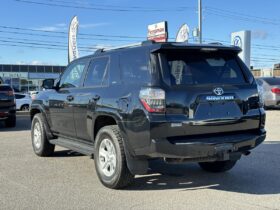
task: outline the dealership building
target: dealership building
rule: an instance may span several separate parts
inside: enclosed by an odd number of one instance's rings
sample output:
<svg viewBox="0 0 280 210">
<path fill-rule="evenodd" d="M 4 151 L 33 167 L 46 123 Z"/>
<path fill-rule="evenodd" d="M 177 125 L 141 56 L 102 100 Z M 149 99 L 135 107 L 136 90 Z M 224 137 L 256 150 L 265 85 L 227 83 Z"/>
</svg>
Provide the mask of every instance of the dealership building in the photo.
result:
<svg viewBox="0 0 280 210">
<path fill-rule="evenodd" d="M 58 78 L 60 74 L 64 71 L 65 67 L 66 66 L 61 66 L 39 65 L 16 65 L 0 64 L 0 76 L 4 82 L 5 84 L 9 84 L 10 85 L 18 92 L 39 91 L 41 88 L 42 80 L 46 79 L 47 78 L 54 78 L 54 79 Z"/>
</svg>

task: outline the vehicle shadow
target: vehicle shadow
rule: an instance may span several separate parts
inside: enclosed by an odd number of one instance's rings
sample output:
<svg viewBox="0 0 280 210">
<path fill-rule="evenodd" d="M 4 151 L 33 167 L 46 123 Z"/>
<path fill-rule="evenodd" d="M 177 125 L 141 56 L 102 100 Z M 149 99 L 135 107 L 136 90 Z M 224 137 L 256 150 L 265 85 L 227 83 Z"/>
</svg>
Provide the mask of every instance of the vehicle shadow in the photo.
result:
<svg viewBox="0 0 280 210">
<path fill-rule="evenodd" d="M 48 157 L 50 158 L 55 157 L 53 158 L 62 157 L 73 157 L 86 156 L 82 154 L 71 150 L 58 150 L 60 151 L 55 151 L 52 156 Z"/>
<path fill-rule="evenodd" d="M 203 171 L 198 165 L 193 163 L 189 164 L 168 164 L 162 161 L 158 160 L 150 162 L 150 170 L 148 175 L 136 177 L 134 184 L 125 189 L 128 190 L 137 191 L 141 190 L 145 191 L 154 190 L 177 189 L 184 191 L 207 189 L 211 189 L 242 193 L 251 194 L 280 194 L 280 181 L 279 177 L 280 171 L 280 163 L 279 159 L 280 155 L 280 141 L 275 141 L 273 142 L 266 142 L 254 151 L 252 155 L 247 157 L 243 157 L 231 171 L 224 173 L 220 173 L 216 174 Z"/>
<path fill-rule="evenodd" d="M 5 132 L 23 131 L 26 131 L 31 129 L 31 124 L 30 117 L 28 116 L 17 116 L 17 118 L 16 127 L 12 128 L 6 128 L 5 125 L 4 121 L 0 121 L 0 132 L 4 131 Z"/>
</svg>

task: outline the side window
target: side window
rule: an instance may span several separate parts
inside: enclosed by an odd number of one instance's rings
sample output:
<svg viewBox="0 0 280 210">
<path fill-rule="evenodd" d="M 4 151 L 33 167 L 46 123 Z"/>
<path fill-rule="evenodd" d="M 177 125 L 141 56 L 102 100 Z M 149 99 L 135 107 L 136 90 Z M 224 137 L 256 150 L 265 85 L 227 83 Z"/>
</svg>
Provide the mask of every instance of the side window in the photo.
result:
<svg viewBox="0 0 280 210">
<path fill-rule="evenodd" d="M 126 83 L 134 83 L 132 84 L 139 83 L 149 83 L 151 78 L 151 74 L 149 70 L 149 55 L 147 50 L 139 49 L 129 49 L 129 50 L 122 52 L 120 56 L 120 60 L 121 72 L 122 80 Z"/>
<path fill-rule="evenodd" d="M 62 76 L 60 83 L 60 87 L 63 88 L 70 88 L 79 87 L 81 80 L 83 72 L 87 63 L 86 59 L 82 61 L 80 61 L 72 63 L 65 71 L 65 72 Z"/>
<path fill-rule="evenodd" d="M 16 94 L 15 95 L 16 100 L 17 99 L 21 99 L 25 97 L 24 95 Z"/>
<path fill-rule="evenodd" d="M 84 86 L 100 86 L 108 84 L 108 68 L 109 58 L 107 57 L 99 57 L 101 58 L 96 58 L 92 60 L 89 66 L 88 71 L 84 84 Z"/>
</svg>

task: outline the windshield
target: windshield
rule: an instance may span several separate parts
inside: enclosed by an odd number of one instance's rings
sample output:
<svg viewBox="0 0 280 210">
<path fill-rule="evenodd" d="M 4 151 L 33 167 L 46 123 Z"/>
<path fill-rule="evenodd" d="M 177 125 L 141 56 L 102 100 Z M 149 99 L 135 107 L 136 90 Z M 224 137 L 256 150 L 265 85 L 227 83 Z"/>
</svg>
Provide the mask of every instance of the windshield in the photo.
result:
<svg viewBox="0 0 280 210">
<path fill-rule="evenodd" d="M 242 70 L 237 61 L 237 57 L 234 53 L 220 52 L 184 51 L 185 52 L 171 51 L 165 53 L 168 65 L 168 73 L 170 76 L 171 81 L 171 85 L 188 85 L 211 84 L 245 84 L 245 79 Z"/>
</svg>

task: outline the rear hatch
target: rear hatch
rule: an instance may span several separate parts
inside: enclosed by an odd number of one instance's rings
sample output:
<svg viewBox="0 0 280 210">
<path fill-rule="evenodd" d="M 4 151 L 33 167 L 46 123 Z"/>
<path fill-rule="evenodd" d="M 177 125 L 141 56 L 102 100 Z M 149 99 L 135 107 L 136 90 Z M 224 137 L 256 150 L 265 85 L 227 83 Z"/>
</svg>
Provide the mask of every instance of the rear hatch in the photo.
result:
<svg viewBox="0 0 280 210">
<path fill-rule="evenodd" d="M 206 49 L 178 50 L 172 50 L 161 51 L 162 71 L 164 81 L 166 85 L 165 91 L 166 97 L 166 118 L 169 123 L 168 136 L 199 135 L 248 131 L 258 129 L 260 124 L 259 99 L 256 85 L 252 83 L 248 77 L 248 70 L 240 60 L 235 51 L 225 50 Z"/>
<path fill-rule="evenodd" d="M 4 85 L 0 85 L 0 110 L 6 109 L 10 107 L 15 105 L 15 102 L 13 90 L 10 86 Z"/>
</svg>

